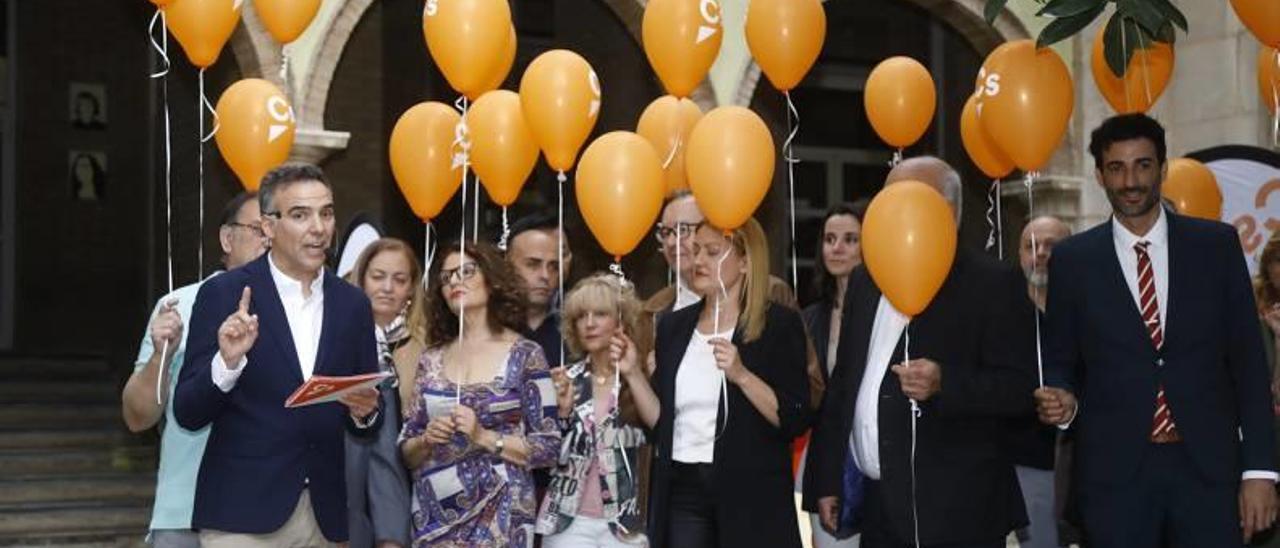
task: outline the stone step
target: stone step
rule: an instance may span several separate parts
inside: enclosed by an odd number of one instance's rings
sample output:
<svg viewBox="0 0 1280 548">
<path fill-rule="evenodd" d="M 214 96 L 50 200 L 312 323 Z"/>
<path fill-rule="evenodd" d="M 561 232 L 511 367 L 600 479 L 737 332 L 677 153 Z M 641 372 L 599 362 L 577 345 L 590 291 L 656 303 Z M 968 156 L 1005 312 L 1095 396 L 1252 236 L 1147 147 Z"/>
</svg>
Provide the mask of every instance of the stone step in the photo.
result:
<svg viewBox="0 0 1280 548">
<path fill-rule="evenodd" d="M 0 451 L 11 449 L 46 449 L 92 447 L 106 447 L 113 446 L 124 441 L 127 435 L 117 428 L 99 428 L 97 429 L 70 429 L 48 430 L 0 429 Z"/>
<path fill-rule="evenodd" d="M 91 449 L 64 449 L 51 451 L 46 449 L 15 449 L 0 451 L 0 479 L 17 478 L 27 476 L 60 474 L 66 477 L 73 477 L 78 474 L 91 474 L 154 471 L 156 466 L 155 449 L 150 447 L 132 447 L 122 446 Z"/>
<path fill-rule="evenodd" d="M 0 380 L 56 380 L 60 381 L 79 380 L 99 380 L 113 378 L 112 371 L 108 362 L 100 358 L 73 357 L 69 358 L 21 358 L 7 357 L 0 360 Z"/>
<path fill-rule="evenodd" d="M 120 403 L 108 404 L 46 404 L 24 403 L 3 406 L 0 410 L 0 429 L 37 431 L 38 430 L 76 430 L 101 427 L 120 428 L 123 424 Z"/>
<path fill-rule="evenodd" d="M 0 383 L 0 404 L 41 403 L 54 403 L 71 404 L 92 403 L 101 404 L 120 402 L 120 393 L 114 382 L 109 380 L 91 381 L 17 381 Z"/>
<path fill-rule="evenodd" d="M 131 474 L 69 475 L 30 476 L 0 481 L 0 505 L 27 505 L 58 502 L 94 502 L 102 500 L 129 500 L 139 503 L 149 502 L 154 496 L 155 482 L 155 473 L 133 473 Z"/>
<path fill-rule="evenodd" d="M 78 503 L 51 503 L 14 505 L 0 505 L 0 546 L 56 546 L 60 544 L 107 542 L 112 539 L 143 538 L 150 520 L 150 501 L 124 500 L 101 500 L 92 504 Z"/>
</svg>

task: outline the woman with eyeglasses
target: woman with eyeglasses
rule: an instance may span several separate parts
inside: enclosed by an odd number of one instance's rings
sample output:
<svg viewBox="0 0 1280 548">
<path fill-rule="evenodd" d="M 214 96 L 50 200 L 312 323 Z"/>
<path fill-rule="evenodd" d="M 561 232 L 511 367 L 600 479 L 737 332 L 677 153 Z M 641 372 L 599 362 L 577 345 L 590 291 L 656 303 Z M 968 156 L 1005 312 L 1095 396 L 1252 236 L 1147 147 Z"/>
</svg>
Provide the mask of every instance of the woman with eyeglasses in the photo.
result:
<svg viewBox="0 0 1280 548">
<path fill-rule="evenodd" d="M 351 548 L 408 546 L 410 528 L 409 479 L 396 442 L 401 426 L 402 393 L 399 389 L 412 384 L 416 361 L 407 358 L 399 351 L 411 342 L 410 329 L 406 320 L 411 304 L 422 302 L 421 270 L 416 254 L 408 244 L 399 239 L 383 238 L 371 243 L 359 256 L 349 276 L 349 281 L 364 291 L 372 306 L 380 369 L 397 374 L 380 388 L 380 407 L 384 415 L 379 431 L 369 439 L 347 435 L 345 460 L 349 524 L 349 540 Z"/>
<path fill-rule="evenodd" d="M 656 332 L 654 385 L 657 410 L 636 399 L 639 415 L 654 428 L 655 447 L 649 507 L 649 535 L 654 547 L 683 548 L 764 546 L 785 548 L 801 546 L 794 503 L 790 443 L 809 424 L 809 387 L 806 371 L 806 338 L 799 312 L 768 300 L 769 257 L 766 238 L 759 224 L 753 219 L 729 234 L 704 223 L 694 233 L 691 248 L 693 254 L 692 289 L 703 297 L 700 302 L 660 317 Z"/>
<path fill-rule="evenodd" d="M 597 548 L 647 546 L 640 503 L 639 448 L 647 441 L 635 400 L 643 400 L 651 410 L 656 408 L 656 398 L 638 361 L 634 339 L 640 306 L 632 287 L 612 275 L 598 274 L 580 281 L 566 297 L 562 333 L 571 353 L 582 358 L 563 370 L 553 370 L 563 437 L 558 466 L 554 470 L 539 516 L 537 531 L 544 535 L 543 548 Z"/>
<path fill-rule="evenodd" d="M 444 248 L 432 281 L 426 306 L 427 347 L 418 364 L 414 398 L 407 403 L 406 420 L 400 435 L 400 448 L 411 471 L 413 544 L 443 547 L 533 546 L 536 505 L 531 469 L 554 465 L 560 446 L 555 393 L 541 347 L 519 334 L 526 315 L 517 277 L 491 243 L 467 244 L 464 254 L 457 242 Z"/>
</svg>

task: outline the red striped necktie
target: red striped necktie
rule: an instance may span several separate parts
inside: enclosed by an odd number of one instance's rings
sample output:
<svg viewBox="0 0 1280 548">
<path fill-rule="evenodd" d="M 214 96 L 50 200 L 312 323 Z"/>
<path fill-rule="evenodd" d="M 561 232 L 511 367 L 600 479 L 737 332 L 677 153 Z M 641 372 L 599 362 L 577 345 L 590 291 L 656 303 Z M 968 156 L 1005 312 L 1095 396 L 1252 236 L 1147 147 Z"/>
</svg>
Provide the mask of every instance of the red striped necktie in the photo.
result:
<svg viewBox="0 0 1280 548">
<path fill-rule="evenodd" d="M 1157 351 L 1161 350 L 1163 343 L 1163 331 L 1161 323 L 1159 304 L 1156 293 L 1154 270 L 1147 249 L 1151 242 L 1147 241 L 1141 241 L 1133 246 L 1137 256 L 1138 284 L 1142 317 L 1153 345 Z M 1151 435 L 1152 441 L 1163 441 L 1178 437 L 1170 408 L 1167 402 L 1164 388 L 1162 384 L 1157 389 L 1155 410 Z"/>
</svg>

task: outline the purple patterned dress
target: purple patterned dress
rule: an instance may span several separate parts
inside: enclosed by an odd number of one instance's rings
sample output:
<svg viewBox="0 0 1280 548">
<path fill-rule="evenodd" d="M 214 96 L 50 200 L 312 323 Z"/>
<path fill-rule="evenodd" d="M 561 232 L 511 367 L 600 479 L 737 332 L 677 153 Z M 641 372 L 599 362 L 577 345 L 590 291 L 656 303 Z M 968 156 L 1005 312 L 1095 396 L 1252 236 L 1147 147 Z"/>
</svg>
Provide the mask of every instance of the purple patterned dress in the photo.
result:
<svg viewBox="0 0 1280 548">
<path fill-rule="evenodd" d="M 522 337 L 511 346 L 502 375 L 489 383 L 463 386 L 460 403 L 474 409 L 480 426 L 508 436 L 522 436 L 530 449 L 528 468 L 512 464 L 468 442 L 458 433 L 449 445 L 433 447 L 425 461 L 411 471 L 413 545 L 439 547 L 532 547 L 534 536 L 534 523 L 537 512 L 533 479 L 529 469 L 555 465 L 562 440 L 556 420 L 556 397 L 543 352 L 537 344 Z M 417 397 L 410 403 L 399 442 L 421 435 L 432 417 L 449 415 L 455 403 L 457 385 L 443 377 L 443 347 L 428 349 L 420 359 L 415 383 Z"/>
</svg>

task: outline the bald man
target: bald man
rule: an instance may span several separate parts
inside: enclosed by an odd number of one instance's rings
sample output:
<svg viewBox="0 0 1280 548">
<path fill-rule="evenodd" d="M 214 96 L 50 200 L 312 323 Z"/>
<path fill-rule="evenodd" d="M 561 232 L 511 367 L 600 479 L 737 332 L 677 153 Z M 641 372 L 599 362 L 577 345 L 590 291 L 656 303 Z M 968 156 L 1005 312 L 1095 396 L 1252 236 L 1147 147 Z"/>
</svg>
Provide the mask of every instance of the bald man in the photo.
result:
<svg viewBox="0 0 1280 548">
<path fill-rule="evenodd" d="M 1060 219 L 1052 216 L 1041 216 L 1034 219 L 1025 226 L 1021 235 L 1019 250 L 1020 265 L 1027 280 L 1027 288 L 1028 296 L 1040 312 L 1044 312 L 1048 277 L 1048 263 L 1054 246 L 1071 235 L 1071 228 Z"/>
<path fill-rule="evenodd" d="M 1033 312 L 1017 270 L 960 247 L 945 282 L 928 307 L 910 320 L 910 355 L 904 353 L 907 319 L 883 295 L 863 266 L 852 272 L 845 298 L 837 362 L 830 379 L 810 454 L 809 468 L 818 487 L 805 501 L 821 514 L 824 527 L 832 531 L 847 529 L 853 517 L 841 508 L 854 507 L 862 526 L 862 548 L 922 546 L 1002 548 L 1009 532 L 1028 524 L 1012 461 L 1006 449 L 1009 420 L 1033 416 L 1033 400 L 1022 391 L 1035 386 Z M 929 184 L 945 197 L 959 220 L 962 189 L 960 176 L 941 159 L 926 157 L 909 159 L 892 170 L 885 184 L 914 179 Z M 864 485 L 860 496 L 842 486 L 859 481 Z M 917 401 L 920 409 L 913 429 L 912 400 Z"/>
</svg>

